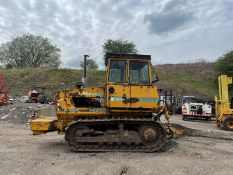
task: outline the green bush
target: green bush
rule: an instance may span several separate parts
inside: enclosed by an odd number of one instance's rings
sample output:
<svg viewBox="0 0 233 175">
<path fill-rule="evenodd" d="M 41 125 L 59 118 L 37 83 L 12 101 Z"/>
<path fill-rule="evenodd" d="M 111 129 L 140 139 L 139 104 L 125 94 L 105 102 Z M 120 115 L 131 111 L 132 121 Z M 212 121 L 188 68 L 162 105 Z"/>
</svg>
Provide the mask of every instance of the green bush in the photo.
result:
<svg viewBox="0 0 233 175">
<path fill-rule="evenodd" d="M 226 53 L 216 61 L 215 69 L 215 73 L 218 75 L 225 74 L 229 76 L 233 76 L 233 50 L 230 51 Z"/>
</svg>

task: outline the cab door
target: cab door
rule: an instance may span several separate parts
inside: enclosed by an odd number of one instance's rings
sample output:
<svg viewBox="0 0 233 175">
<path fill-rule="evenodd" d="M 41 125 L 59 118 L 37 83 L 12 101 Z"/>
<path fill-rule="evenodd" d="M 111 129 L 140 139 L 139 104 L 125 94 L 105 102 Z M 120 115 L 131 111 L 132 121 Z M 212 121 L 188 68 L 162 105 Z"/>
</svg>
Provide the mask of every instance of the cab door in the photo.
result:
<svg viewBox="0 0 233 175">
<path fill-rule="evenodd" d="M 111 59 L 110 61 L 109 59 L 109 65 L 107 74 L 107 78 L 106 91 L 107 97 L 106 106 L 110 108 L 119 108 L 117 109 L 124 108 L 130 108 L 130 88 L 128 84 L 128 76 L 127 78 L 128 72 L 128 64 L 126 60 L 118 60 L 120 59 L 115 60 Z"/>
<path fill-rule="evenodd" d="M 158 100 L 158 96 L 157 87 L 153 86 L 151 80 L 151 76 L 150 65 L 148 61 L 136 60 L 130 60 L 129 63 L 129 80 L 131 105 L 129 106 L 132 108 L 138 108 L 151 109 L 157 106 Z"/>
</svg>

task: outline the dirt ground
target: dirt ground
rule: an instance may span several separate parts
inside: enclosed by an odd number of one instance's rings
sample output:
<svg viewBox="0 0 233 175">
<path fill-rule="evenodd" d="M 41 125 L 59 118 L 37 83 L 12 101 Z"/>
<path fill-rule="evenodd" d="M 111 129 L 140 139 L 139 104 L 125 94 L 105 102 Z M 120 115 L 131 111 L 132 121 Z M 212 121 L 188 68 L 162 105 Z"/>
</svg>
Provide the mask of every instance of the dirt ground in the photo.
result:
<svg viewBox="0 0 233 175">
<path fill-rule="evenodd" d="M 24 175 L 39 174 L 75 174 L 80 175 L 121 175 L 125 174 L 130 175 L 139 175 L 143 174 L 150 175 L 158 174 L 179 175 L 183 174 L 188 175 L 206 175 L 204 174 L 219 175 L 232 174 L 233 168 L 233 132 L 229 132 L 217 129 L 214 121 L 182 121 L 180 116 L 173 116 L 171 121 L 200 131 L 199 135 L 187 136 L 172 140 L 167 149 L 163 151 L 154 153 L 113 153 L 109 152 L 103 153 L 74 153 L 69 149 L 64 140 L 64 136 L 51 133 L 44 135 L 33 136 L 28 125 L 13 124 L 5 123 L 0 123 L 0 175 L 11 174 L 20 174 Z"/>
</svg>

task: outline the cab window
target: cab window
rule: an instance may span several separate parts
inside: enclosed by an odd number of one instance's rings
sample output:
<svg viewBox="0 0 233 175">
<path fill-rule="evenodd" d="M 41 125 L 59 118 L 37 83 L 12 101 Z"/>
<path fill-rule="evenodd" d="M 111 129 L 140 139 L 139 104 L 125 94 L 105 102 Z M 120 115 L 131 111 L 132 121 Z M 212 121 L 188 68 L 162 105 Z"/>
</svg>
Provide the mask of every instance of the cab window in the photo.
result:
<svg viewBox="0 0 233 175">
<path fill-rule="evenodd" d="M 129 65 L 130 81 L 129 79 L 131 85 L 132 84 L 149 84 L 149 76 L 148 63 L 146 62 L 142 62 L 130 61 Z"/>
<path fill-rule="evenodd" d="M 126 82 L 126 61 L 111 61 L 110 65 L 109 76 L 109 82 L 124 83 Z"/>
</svg>

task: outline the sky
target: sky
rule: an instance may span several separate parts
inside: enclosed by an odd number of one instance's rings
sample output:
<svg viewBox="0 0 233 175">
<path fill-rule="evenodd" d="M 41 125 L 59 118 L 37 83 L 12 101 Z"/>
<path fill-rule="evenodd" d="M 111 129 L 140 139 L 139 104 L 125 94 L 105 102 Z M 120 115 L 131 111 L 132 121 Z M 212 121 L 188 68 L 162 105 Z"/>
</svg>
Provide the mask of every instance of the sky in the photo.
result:
<svg viewBox="0 0 233 175">
<path fill-rule="evenodd" d="M 12 37 L 16 37 L 21 35 L 27 33 L 48 37 L 50 41 L 58 46 L 61 50 L 62 67 L 78 68 L 84 54 L 88 54 L 92 59 L 96 60 L 100 67 L 104 67 L 102 47 L 103 43 L 108 39 L 120 39 L 127 40 L 136 44 L 139 54 L 147 54 L 152 55 L 152 64 L 181 63 L 190 62 L 201 59 L 209 61 L 213 61 L 228 51 L 233 49 L 233 0 L 0 0 L 0 44 L 10 41 Z"/>
</svg>

